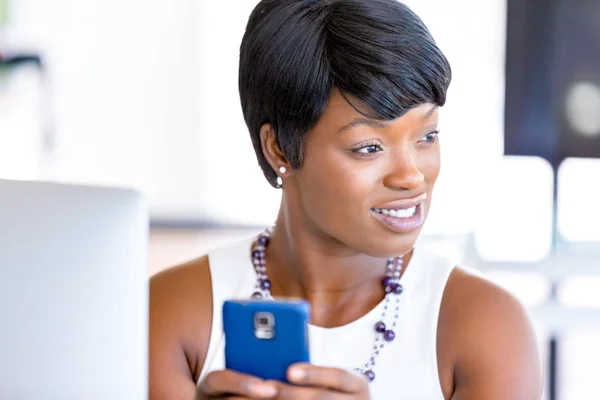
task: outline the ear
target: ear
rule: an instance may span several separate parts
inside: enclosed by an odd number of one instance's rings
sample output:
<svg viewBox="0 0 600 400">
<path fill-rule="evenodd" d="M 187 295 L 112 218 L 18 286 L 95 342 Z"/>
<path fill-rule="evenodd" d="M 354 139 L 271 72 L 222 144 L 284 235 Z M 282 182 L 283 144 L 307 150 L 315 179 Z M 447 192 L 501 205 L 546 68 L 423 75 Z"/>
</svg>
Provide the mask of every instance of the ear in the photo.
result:
<svg viewBox="0 0 600 400">
<path fill-rule="evenodd" d="M 280 148 L 276 135 L 276 133 L 271 124 L 266 124 L 261 127 L 260 134 L 263 154 L 276 174 L 280 176 L 284 176 L 286 172 L 281 173 L 282 166 L 286 171 L 290 171 L 291 169 L 290 165 Z"/>
</svg>

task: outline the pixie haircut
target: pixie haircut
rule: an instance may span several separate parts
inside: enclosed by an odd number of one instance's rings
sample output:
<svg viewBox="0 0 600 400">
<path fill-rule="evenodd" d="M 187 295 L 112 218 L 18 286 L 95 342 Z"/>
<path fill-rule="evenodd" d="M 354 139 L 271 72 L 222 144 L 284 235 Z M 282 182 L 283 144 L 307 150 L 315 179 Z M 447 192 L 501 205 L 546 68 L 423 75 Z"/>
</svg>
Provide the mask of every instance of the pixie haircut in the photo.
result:
<svg viewBox="0 0 600 400">
<path fill-rule="evenodd" d="M 302 167 L 305 138 L 324 113 L 333 89 L 337 88 L 348 102 L 358 111 L 372 119 L 393 120 L 402 116 L 411 109 L 427 102 L 443 106 L 451 79 L 450 65 L 421 19 L 405 5 L 395 0 L 262 0 L 251 13 L 240 48 L 239 87 L 242 109 L 259 163 L 268 181 L 276 187 L 277 174 L 270 166 L 262 150 L 260 131 L 264 124 L 270 123 L 275 133 L 278 145 L 293 169 Z M 358 100 L 374 115 L 367 115 L 348 100 L 349 95 Z"/>
</svg>

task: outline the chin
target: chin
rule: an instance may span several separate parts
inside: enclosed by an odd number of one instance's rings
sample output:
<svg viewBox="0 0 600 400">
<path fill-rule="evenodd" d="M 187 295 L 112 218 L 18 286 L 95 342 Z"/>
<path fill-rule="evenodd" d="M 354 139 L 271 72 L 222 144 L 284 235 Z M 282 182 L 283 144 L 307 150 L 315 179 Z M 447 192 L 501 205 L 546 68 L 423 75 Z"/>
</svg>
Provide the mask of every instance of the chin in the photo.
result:
<svg viewBox="0 0 600 400">
<path fill-rule="evenodd" d="M 402 256 L 410 252 L 414 247 L 420 234 L 421 228 L 413 232 L 405 234 L 400 234 L 390 233 L 380 240 L 376 240 L 375 237 L 369 241 L 371 246 L 366 253 L 373 257 L 384 258 L 389 258 L 397 256 Z"/>
<path fill-rule="evenodd" d="M 407 232 L 398 232 L 371 217 L 367 224 L 363 225 L 360 242 L 361 251 L 371 256 L 379 258 L 387 258 L 404 255 L 410 252 L 414 247 L 421 234 L 426 218 L 425 212 L 419 226 Z"/>
<path fill-rule="evenodd" d="M 338 236 L 339 240 L 347 246 L 359 252 L 375 258 L 390 258 L 404 255 L 410 252 L 414 247 L 420 235 L 422 228 L 417 229 L 408 233 L 399 233 L 388 231 L 378 226 L 365 228 L 363 224 L 362 228 L 350 228 L 345 232 L 361 232 L 349 238 L 347 234 Z"/>
</svg>

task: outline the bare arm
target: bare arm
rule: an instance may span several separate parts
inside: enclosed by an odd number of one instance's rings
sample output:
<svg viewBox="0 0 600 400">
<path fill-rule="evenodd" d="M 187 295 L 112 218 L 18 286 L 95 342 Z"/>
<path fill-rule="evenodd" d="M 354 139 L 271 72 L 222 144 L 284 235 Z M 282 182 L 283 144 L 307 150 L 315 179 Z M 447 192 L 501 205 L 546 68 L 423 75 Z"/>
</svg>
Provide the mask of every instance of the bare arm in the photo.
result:
<svg viewBox="0 0 600 400">
<path fill-rule="evenodd" d="M 151 278 L 150 287 L 150 321 L 149 396 L 150 400 L 193 400 L 196 394 L 196 382 L 202 368 L 208 347 L 212 322 L 212 295 L 208 263 L 206 257 L 188 264 L 163 272 Z"/>
<path fill-rule="evenodd" d="M 543 370 L 540 350 L 531 321 L 525 309 L 511 294 L 491 283 L 462 271 L 450 279 L 463 281 L 459 284 L 453 284 L 452 293 L 445 294 L 449 299 L 447 311 L 453 311 L 456 317 L 450 326 L 456 345 L 456 358 L 454 366 L 454 391 L 453 400 L 538 400 L 542 398 L 543 382 Z"/>
</svg>

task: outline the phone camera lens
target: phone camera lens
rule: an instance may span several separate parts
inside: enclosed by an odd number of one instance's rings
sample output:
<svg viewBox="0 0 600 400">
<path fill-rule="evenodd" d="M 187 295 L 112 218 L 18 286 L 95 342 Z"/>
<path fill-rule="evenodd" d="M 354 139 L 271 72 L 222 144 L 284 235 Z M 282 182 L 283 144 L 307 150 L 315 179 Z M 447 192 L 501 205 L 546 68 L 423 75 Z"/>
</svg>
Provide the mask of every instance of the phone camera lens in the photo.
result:
<svg viewBox="0 0 600 400">
<path fill-rule="evenodd" d="M 259 312 L 254 315 L 254 320 L 255 336 L 260 339 L 270 339 L 274 338 L 275 334 L 275 318 L 273 314 L 266 312 Z"/>
</svg>

